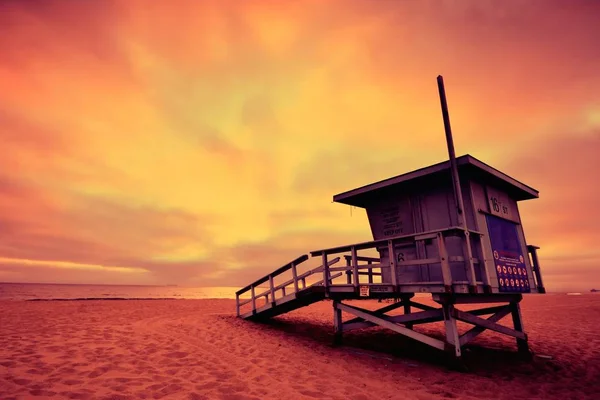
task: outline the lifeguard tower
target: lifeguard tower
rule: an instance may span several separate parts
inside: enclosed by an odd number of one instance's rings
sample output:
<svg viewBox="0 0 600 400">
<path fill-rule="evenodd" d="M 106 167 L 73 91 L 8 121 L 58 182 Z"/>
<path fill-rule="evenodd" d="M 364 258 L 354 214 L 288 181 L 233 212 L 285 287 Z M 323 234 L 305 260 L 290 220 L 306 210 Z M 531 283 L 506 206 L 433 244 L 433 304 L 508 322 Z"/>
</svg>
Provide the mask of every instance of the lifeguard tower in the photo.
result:
<svg viewBox="0 0 600 400">
<path fill-rule="evenodd" d="M 345 331 L 376 326 L 381 326 L 441 350 L 451 351 L 457 357 L 461 357 L 461 348 L 487 329 L 516 338 L 519 351 L 529 354 L 519 306 L 523 293 L 545 293 L 539 268 L 536 246 L 527 245 L 518 208 L 518 202 L 539 197 L 537 191 L 469 155 L 455 157 L 442 77 L 437 77 L 450 160 L 333 196 L 336 202 L 366 209 L 374 241 L 310 252 L 285 265 L 237 292 L 237 315 L 243 318 L 258 320 L 272 317 L 324 299 L 333 300 L 335 337 L 338 342 Z M 390 298 L 397 300 L 375 312 L 344 303 L 347 299 L 374 299 Z M 414 331 L 414 325 L 442 321 L 445 325 L 445 341 Z M 415 293 L 430 293 L 438 308 L 413 301 Z M 501 304 L 467 311 L 460 310 L 456 305 L 467 304 Z M 300 268 L 310 257 L 318 259 L 320 266 L 301 272 Z M 474 327 L 459 336 L 457 320 L 470 324 Z M 497 322 L 511 313 L 513 328 Z M 356 317 L 347 321 L 342 321 L 342 311 Z M 387 315 L 391 311 L 402 307 L 403 315 Z M 344 266 L 333 266 L 343 258 L 346 262 Z M 358 254 L 370 250 L 371 256 Z M 241 298 L 249 291 L 250 299 Z"/>
</svg>

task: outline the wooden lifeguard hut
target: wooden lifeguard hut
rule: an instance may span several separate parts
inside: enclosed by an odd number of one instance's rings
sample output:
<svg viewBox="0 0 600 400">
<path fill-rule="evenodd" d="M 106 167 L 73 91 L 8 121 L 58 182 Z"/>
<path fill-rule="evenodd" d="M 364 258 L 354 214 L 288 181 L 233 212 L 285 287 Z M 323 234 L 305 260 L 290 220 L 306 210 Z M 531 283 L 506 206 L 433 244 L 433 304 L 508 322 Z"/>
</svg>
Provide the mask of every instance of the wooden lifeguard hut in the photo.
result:
<svg viewBox="0 0 600 400">
<path fill-rule="evenodd" d="M 462 347 L 487 329 L 515 337 L 520 352 L 530 354 L 519 306 L 523 293 L 545 293 L 539 268 L 536 246 L 527 245 L 517 202 L 539 197 L 537 191 L 469 155 L 455 157 L 443 81 L 440 75 L 438 83 L 450 160 L 335 195 L 333 201 L 366 209 L 374 241 L 310 252 L 285 265 L 237 292 L 237 315 L 247 319 L 266 319 L 324 299 L 333 300 L 335 337 L 338 342 L 345 331 L 380 326 L 460 357 Z M 373 299 L 389 298 L 397 300 L 378 310 L 372 311 L 342 302 L 348 299 Z M 414 331 L 414 325 L 441 321 L 445 324 L 445 341 Z M 415 293 L 430 293 L 438 308 L 413 301 Z M 298 269 L 313 256 L 321 262 L 319 266 L 303 272 Z M 467 311 L 459 310 L 460 304 L 501 304 Z M 459 336 L 457 320 L 470 324 L 474 327 Z M 511 313 L 513 328 L 497 322 Z M 358 255 L 365 250 L 376 251 L 379 257 Z M 342 311 L 356 317 L 347 321 L 342 321 Z M 401 307 L 404 313 L 400 315 L 387 315 L 391 311 Z M 347 261 L 345 266 L 332 266 L 343 258 Z M 249 291 L 250 299 L 241 298 Z M 309 283 L 314 275 L 320 279 Z"/>
</svg>

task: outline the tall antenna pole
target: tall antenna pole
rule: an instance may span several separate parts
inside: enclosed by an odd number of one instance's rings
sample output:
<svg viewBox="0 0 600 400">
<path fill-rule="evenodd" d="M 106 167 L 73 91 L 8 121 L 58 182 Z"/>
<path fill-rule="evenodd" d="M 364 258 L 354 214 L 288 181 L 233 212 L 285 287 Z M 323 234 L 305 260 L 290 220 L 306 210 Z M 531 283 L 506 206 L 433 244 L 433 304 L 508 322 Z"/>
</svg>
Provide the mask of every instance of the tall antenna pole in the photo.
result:
<svg viewBox="0 0 600 400">
<path fill-rule="evenodd" d="M 460 183 L 452 135 L 444 85 L 443 78 L 440 74 L 437 78 L 438 87 L 444 123 L 447 144 L 451 167 L 451 171 L 453 183 L 455 202 L 459 226 L 464 230 L 464 239 L 463 246 L 467 276 L 469 283 L 469 292 L 473 294 L 477 293 L 476 277 L 474 267 L 474 261 L 472 255 L 472 251 L 468 227 L 467 226 L 466 216 L 464 212 L 464 203 Z"/>
<path fill-rule="evenodd" d="M 439 93 L 443 117 L 446 138 L 449 156 L 450 160 L 453 183 L 455 202 L 457 209 L 458 219 L 458 223 L 466 229 L 466 219 L 463 211 L 464 209 L 464 205 L 458 171 L 452 134 L 446 97 L 443 78 L 440 74 L 437 79 Z"/>
</svg>

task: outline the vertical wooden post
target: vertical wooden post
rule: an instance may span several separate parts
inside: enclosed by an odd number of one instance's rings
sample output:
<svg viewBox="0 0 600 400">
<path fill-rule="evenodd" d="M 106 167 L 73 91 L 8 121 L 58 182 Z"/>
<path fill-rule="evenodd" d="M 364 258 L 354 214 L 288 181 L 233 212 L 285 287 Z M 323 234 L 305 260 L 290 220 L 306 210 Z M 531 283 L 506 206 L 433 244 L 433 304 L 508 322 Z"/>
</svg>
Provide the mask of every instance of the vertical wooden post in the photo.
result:
<svg viewBox="0 0 600 400">
<path fill-rule="evenodd" d="M 519 302 L 511 302 L 510 304 L 511 314 L 513 322 L 514 330 L 525 333 L 523 325 Z M 518 352 L 522 355 L 529 357 L 531 354 L 529 350 L 527 339 L 521 339 L 517 338 L 516 340 L 517 344 Z"/>
<path fill-rule="evenodd" d="M 342 343 L 343 328 L 342 317 L 342 310 L 337 307 L 338 303 L 337 301 L 333 301 L 334 321 L 334 339 L 333 341 L 334 345 L 341 345 Z"/>
<path fill-rule="evenodd" d="M 392 240 L 388 240 L 388 255 L 391 274 L 391 279 L 393 287 L 394 285 L 394 290 L 397 290 L 397 284 L 396 263 L 396 258 L 394 249 L 394 245 Z"/>
<path fill-rule="evenodd" d="M 285 286 L 281 288 L 282 292 L 282 296 L 285 297 L 286 295 L 286 290 Z"/>
<path fill-rule="evenodd" d="M 446 340 L 449 345 L 453 347 L 455 355 L 455 357 L 460 358 L 461 354 L 460 338 L 459 338 L 456 320 L 454 317 L 454 305 L 447 300 L 442 303 L 446 335 Z"/>
<path fill-rule="evenodd" d="M 306 287 L 306 279 L 304 278 L 302 278 L 302 284 L 304 290 Z"/>
<path fill-rule="evenodd" d="M 297 273 L 297 268 L 295 264 L 293 262 L 292 267 L 292 271 L 294 287 L 296 293 L 299 291 Z"/>
<path fill-rule="evenodd" d="M 444 285 L 445 292 L 449 293 L 453 291 L 452 280 L 451 272 L 449 264 L 448 256 L 445 244 L 445 239 L 442 233 L 437 233 L 438 254 L 440 258 L 441 268 Z"/>
<path fill-rule="evenodd" d="M 410 297 L 404 297 L 402 300 L 403 304 L 404 312 L 405 315 L 411 314 L 411 310 Z M 407 323 L 405 326 L 409 329 L 411 329 L 413 328 L 413 324 L 411 323 Z"/>
<path fill-rule="evenodd" d="M 368 270 L 368 283 L 371 284 L 373 283 L 373 270 L 374 269 L 370 268 Z M 368 265 L 372 265 L 372 261 L 370 259 L 368 262 Z"/>
<path fill-rule="evenodd" d="M 350 269 L 351 264 L 351 260 L 346 257 L 346 267 L 348 267 L 348 269 L 346 271 L 347 283 L 348 285 L 352 284 L 352 272 Z"/>
<path fill-rule="evenodd" d="M 537 287 L 539 293 L 546 293 L 543 283 L 539 267 L 539 262 L 537 254 L 537 250 L 539 247 L 531 245 L 528 245 L 527 248 L 531 255 L 532 263 L 532 270 L 534 274 Z"/>
<path fill-rule="evenodd" d="M 353 245 L 351 248 L 352 262 L 353 283 L 354 287 L 358 289 L 359 283 L 358 266 L 357 253 L 356 249 Z"/>
<path fill-rule="evenodd" d="M 254 285 L 251 285 L 251 298 L 253 313 L 256 310 L 255 291 Z"/>
<path fill-rule="evenodd" d="M 236 312 L 238 318 L 240 315 L 240 297 L 238 293 L 236 293 Z"/>
<path fill-rule="evenodd" d="M 270 295 L 271 297 L 271 302 L 274 307 L 275 305 L 275 298 L 274 283 L 273 276 L 269 274 Z M 268 301 L 268 296 L 267 298 L 267 303 Z"/>
<path fill-rule="evenodd" d="M 477 287 L 472 250 L 470 239 L 470 233 L 466 228 L 464 231 L 464 236 L 462 237 L 463 245 L 463 254 L 465 266 L 466 273 L 470 285 L 469 288 L 469 292 L 475 294 L 477 293 Z"/>
<path fill-rule="evenodd" d="M 327 254 L 323 253 L 322 257 L 323 273 L 323 285 L 325 289 L 326 294 L 328 293 L 328 289 L 330 285 L 329 282 L 329 269 L 328 265 Z"/>
<path fill-rule="evenodd" d="M 477 235 L 477 240 L 479 252 L 476 256 L 479 260 L 479 270 L 480 270 L 484 287 L 483 288 L 483 292 L 488 294 L 492 294 L 491 278 L 485 262 L 485 257 L 483 253 L 482 235 Z M 471 203 L 475 207 L 473 202 L 475 198 L 472 182 L 469 182 L 469 192 Z M 474 228 L 476 231 L 480 231 L 480 227 L 478 223 L 478 219 L 474 217 Z"/>
<path fill-rule="evenodd" d="M 436 78 L 437 80 L 442 111 L 448 151 L 450 162 L 456 208 L 459 224 L 464 230 L 465 235 L 463 239 L 466 241 L 464 255 L 465 259 L 465 263 L 468 269 L 467 275 L 469 282 L 469 293 L 477 293 L 477 289 L 472 256 L 471 246 L 468 234 L 468 230 L 466 218 L 464 211 L 464 204 L 458 171 L 452 134 L 447 103 L 443 79 L 441 75 Z"/>
</svg>

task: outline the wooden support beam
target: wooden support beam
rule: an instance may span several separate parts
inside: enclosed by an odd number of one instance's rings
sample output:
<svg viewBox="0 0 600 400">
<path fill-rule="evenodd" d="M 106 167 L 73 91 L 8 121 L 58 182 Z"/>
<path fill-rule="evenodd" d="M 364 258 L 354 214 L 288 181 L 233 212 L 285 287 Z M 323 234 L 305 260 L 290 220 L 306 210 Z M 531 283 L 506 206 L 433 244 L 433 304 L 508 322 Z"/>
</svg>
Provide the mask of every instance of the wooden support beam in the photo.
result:
<svg viewBox="0 0 600 400">
<path fill-rule="evenodd" d="M 373 315 L 389 322 L 400 324 L 404 324 L 408 327 L 417 324 L 421 324 L 442 321 L 443 319 L 443 314 L 441 309 L 435 309 L 437 310 L 422 311 L 422 312 L 407 314 L 393 316 L 383 315 Z M 345 322 L 343 325 L 343 331 L 347 331 L 366 328 L 378 325 L 372 322 L 366 321 L 361 318 L 356 318 L 351 321 Z"/>
<path fill-rule="evenodd" d="M 465 322 L 491 330 L 507 335 L 512 336 L 519 339 L 526 340 L 527 338 L 526 334 L 491 321 L 488 319 L 484 319 L 476 316 L 469 313 L 454 309 L 453 312 L 453 317 L 461 321 Z"/>
<path fill-rule="evenodd" d="M 403 302 L 396 302 L 398 303 L 393 303 L 373 311 L 366 310 L 358 307 L 354 307 L 360 310 L 365 312 L 369 312 L 377 316 L 381 316 L 388 312 L 403 306 Z M 363 319 L 357 317 L 346 322 L 350 323 L 363 321 Z"/>
<path fill-rule="evenodd" d="M 497 306 L 478 309 L 473 310 L 469 310 L 468 312 L 474 315 L 478 316 L 482 315 L 495 314 L 506 309 L 507 305 L 503 305 L 501 306 Z"/>
<path fill-rule="evenodd" d="M 410 315 L 411 313 L 411 308 L 410 301 L 405 301 L 403 302 L 404 308 L 404 314 L 406 315 Z M 412 329 L 413 325 L 414 324 L 408 323 L 407 322 L 406 326 L 408 329 Z"/>
<path fill-rule="evenodd" d="M 457 358 L 461 357 L 461 346 L 455 316 L 455 311 L 453 303 L 443 303 L 442 306 L 446 335 L 446 339 L 447 343 L 453 347 L 455 355 Z"/>
<path fill-rule="evenodd" d="M 428 305 L 423 304 L 412 301 L 410 301 L 410 305 L 415 308 L 417 308 L 423 310 L 436 310 L 439 309 Z"/>
<path fill-rule="evenodd" d="M 438 349 L 443 350 L 445 346 L 444 342 L 406 328 L 360 310 L 355 307 L 340 303 L 336 303 L 336 308 L 356 316 L 380 326 L 384 327 L 408 337 Z"/>
<path fill-rule="evenodd" d="M 236 314 L 238 318 L 240 315 L 240 295 L 236 293 Z"/>
<path fill-rule="evenodd" d="M 340 345 L 342 342 L 343 329 L 342 314 L 342 310 L 336 306 L 339 304 L 335 301 L 333 302 L 334 322 L 334 345 Z"/>
<path fill-rule="evenodd" d="M 509 307 L 511 311 L 512 318 L 515 331 L 520 332 L 525 335 L 525 339 L 517 337 L 516 340 L 519 353 L 527 355 L 530 355 L 530 353 L 526 336 L 524 329 L 520 307 L 519 303 L 510 303 Z"/>
<path fill-rule="evenodd" d="M 486 330 L 486 328 L 481 326 L 476 326 L 460 336 L 460 342 L 461 346 L 466 344 L 473 340 L 477 336 Z M 500 308 L 495 314 L 485 320 L 494 323 L 500 320 L 509 314 L 511 310 L 508 305 L 497 307 Z"/>
</svg>

